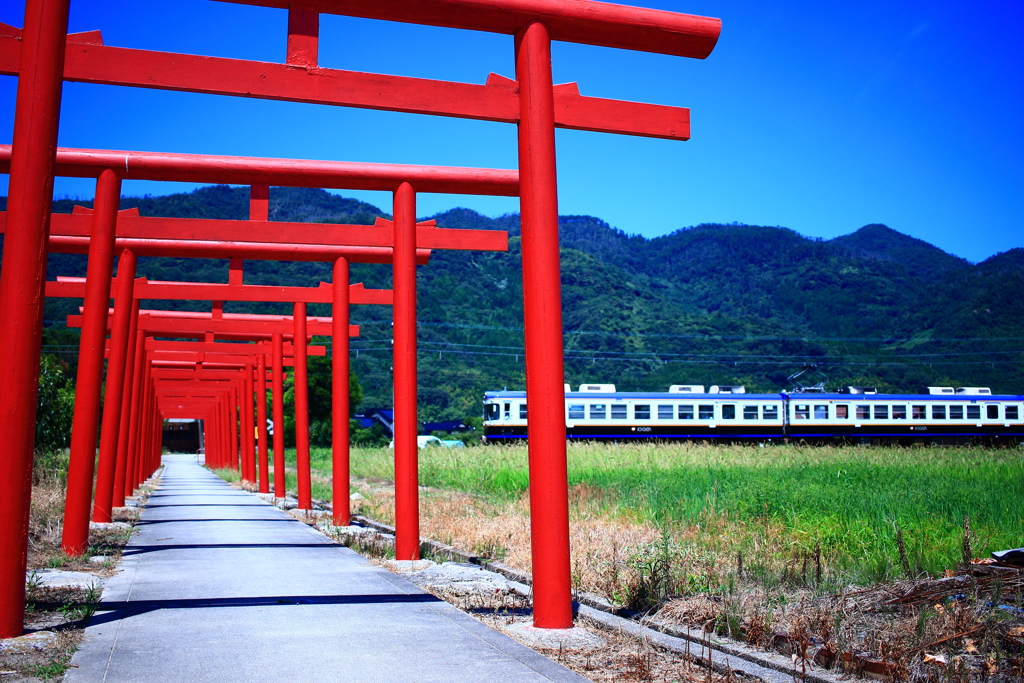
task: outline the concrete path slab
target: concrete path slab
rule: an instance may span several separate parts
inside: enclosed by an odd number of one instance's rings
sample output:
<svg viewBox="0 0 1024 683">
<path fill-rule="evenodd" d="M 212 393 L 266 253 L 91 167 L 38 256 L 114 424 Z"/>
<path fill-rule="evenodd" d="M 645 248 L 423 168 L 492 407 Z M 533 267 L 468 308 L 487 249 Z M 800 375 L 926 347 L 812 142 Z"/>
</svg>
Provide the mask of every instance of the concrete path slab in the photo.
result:
<svg viewBox="0 0 1024 683">
<path fill-rule="evenodd" d="M 85 639 L 64 679 L 70 683 L 103 683 L 279 681 L 408 682 L 500 681 L 509 683 L 580 682 L 585 679 L 481 623 L 329 539 L 253 495 L 232 488 L 196 463 L 194 456 L 167 456 L 160 487 L 151 495 L 115 577 L 107 581 L 99 608 L 86 630 Z"/>
</svg>

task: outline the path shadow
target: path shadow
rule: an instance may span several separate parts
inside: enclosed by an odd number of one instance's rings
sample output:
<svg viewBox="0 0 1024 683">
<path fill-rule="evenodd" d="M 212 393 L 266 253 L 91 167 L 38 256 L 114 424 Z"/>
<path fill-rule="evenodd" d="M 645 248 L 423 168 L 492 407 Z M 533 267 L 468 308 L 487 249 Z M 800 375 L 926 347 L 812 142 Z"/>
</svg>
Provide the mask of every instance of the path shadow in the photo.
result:
<svg viewBox="0 0 1024 683">
<path fill-rule="evenodd" d="M 143 520 L 135 522 L 136 527 L 150 526 L 158 524 L 175 523 L 210 522 L 248 522 L 271 523 L 290 523 L 300 521 L 294 518 L 258 518 L 213 518 L 169 519 Z"/>
<path fill-rule="evenodd" d="M 97 604 L 97 612 L 89 619 L 88 626 L 94 626 L 165 609 L 192 609 L 238 607 L 259 607 L 317 605 L 415 604 L 444 604 L 442 600 L 428 593 L 416 594 L 380 594 L 313 596 L 283 596 L 220 598 L 174 599 L 104 602 Z"/>
<path fill-rule="evenodd" d="M 130 545 L 122 552 L 123 556 L 137 555 L 146 553 L 169 550 L 233 549 L 281 549 L 304 548 L 338 549 L 346 547 L 337 543 L 329 542 L 322 543 L 308 543 L 304 544 L 290 543 L 266 543 L 182 544 L 150 545 Z"/>
<path fill-rule="evenodd" d="M 188 504 L 168 503 L 166 504 L 147 504 L 145 507 L 149 509 L 172 507 L 258 507 L 265 508 L 267 505 L 256 503 L 245 504 L 225 503 L 200 503 Z"/>
</svg>

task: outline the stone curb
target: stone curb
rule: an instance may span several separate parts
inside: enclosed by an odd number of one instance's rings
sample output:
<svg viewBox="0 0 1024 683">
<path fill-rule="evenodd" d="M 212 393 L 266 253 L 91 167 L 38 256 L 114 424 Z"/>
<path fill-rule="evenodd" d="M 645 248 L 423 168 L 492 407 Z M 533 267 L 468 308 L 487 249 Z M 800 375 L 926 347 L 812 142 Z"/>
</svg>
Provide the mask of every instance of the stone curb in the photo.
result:
<svg viewBox="0 0 1024 683">
<path fill-rule="evenodd" d="M 631 620 L 591 608 L 585 605 L 579 605 L 579 615 L 603 630 L 628 634 L 635 638 L 647 641 L 659 647 L 682 655 L 700 666 L 709 668 L 725 676 L 737 673 L 744 677 L 760 679 L 766 683 L 792 683 L 800 677 L 800 673 L 786 673 L 751 662 L 740 659 L 730 659 L 730 653 L 723 651 L 719 648 L 703 646 L 696 650 L 692 646 L 695 642 L 661 633 Z M 816 680 L 809 677 L 805 680 Z"/>
<path fill-rule="evenodd" d="M 837 683 L 848 680 L 848 676 L 814 667 L 808 662 L 806 671 L 799 667 L 791 658 L 754 648 L 742 642 L 717 636 L 707 636 L 702 632 L 684 627 L 680 627 L 643 620 L 643 627 L 676 641 L 693 643 L 745 661 L 762 668 L 783 674 L 786 681 L 801 680 L 816 683 Z"/>
</svg>

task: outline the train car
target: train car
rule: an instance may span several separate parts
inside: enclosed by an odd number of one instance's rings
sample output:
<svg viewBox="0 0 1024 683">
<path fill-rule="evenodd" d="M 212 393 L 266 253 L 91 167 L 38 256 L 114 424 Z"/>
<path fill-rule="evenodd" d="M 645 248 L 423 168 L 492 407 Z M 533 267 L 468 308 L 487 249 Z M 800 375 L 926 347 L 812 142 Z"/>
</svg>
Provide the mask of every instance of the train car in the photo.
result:
<svg viewBox="0 0 1024 683">
<path fill-rule="evenodd" d="M 987 388 L 966 388 L 930 387 L 930 394 L 792 394 L 787 396 L 787 436 L 794 439 L 815 440 L 845 440 L 899 443 L 923 441 L 937 443 L 965 443 L 973 440 L 1019 442 L 1024 432 L 1024 395 L 992 395 Z"/>
<path fill-rule="evenodd" d="M 678 440 L 767 440 L 783 438 L 785 417 L 784 396 L 779 394 L 741 394 L 742 387 L 713 386 L 706 392 L 702 386 L 678 385 L 671 387 L 669 392 L 616 392 L 614 385 L 581 385 L 579 391 L 573 392 L 566 388 L 565 409 L 567 438 L 589 440 L 669 439 Z M 486 392 L 484 402 L 484 437 L 492 442 L 526 439 L 527 411 L 525 392 L 517 391 Z"/>
<path fill-rule="evenodd" d="M 621 441 L 650 439 L 716 441 L 769 441 L 789 439 L 816 442 L 840 441 L 902 443 L 923 442 L 958 443 L 976 440 L 1017 444 L 1024 435 L 1024 396 L 994 396 L 983 388 L 955 389 L 935 386 L 929 394 L 895 395 L 868 393 L 839 393 L 747 394 L 743 387 L 725 386 L 673 385 L 668 392 L 617 392 L 613 384 L 582 385 L 574 393 L 566 384 L 565 399 L 566 434 L 568 439 Z M 484 394 L 484 438 L 492 443 L 522 440 L 527 436 L 527 408 L 525 391 L 497 391 Z"/>
</svg>

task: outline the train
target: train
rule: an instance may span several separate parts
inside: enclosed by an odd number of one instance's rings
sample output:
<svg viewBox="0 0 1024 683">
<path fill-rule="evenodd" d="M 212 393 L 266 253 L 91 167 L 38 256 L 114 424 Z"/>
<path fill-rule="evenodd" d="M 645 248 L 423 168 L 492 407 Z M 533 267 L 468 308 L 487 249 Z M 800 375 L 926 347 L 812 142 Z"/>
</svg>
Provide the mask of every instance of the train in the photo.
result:
<svg viewBox="0 0 1024 683">
<path fill-rule="evenodd" d="M 951 445 L 972 443 L 1018 445 L 1024 436 L 1024 395 L 995 395 L 986 387 L 927 387 L 928 394 L 883 394 L 869 387 L 846 387 L 834 392 L 821 391 L 768 394 L 747 393 L 744 386 L 672 385 L 667 392 L 618 392 L 613 384 L 582 384 L 576 392 L 565 385 L 565 419 L 567 439 L 602 441 L 676 440 L 716 442 L 774 442 L 910 444 L 927 443 Z M 526 440 L 528 410 L 525 391 L 487 391 L 484 396 L 484 441 L 491 444 Z"/>
</svg>

